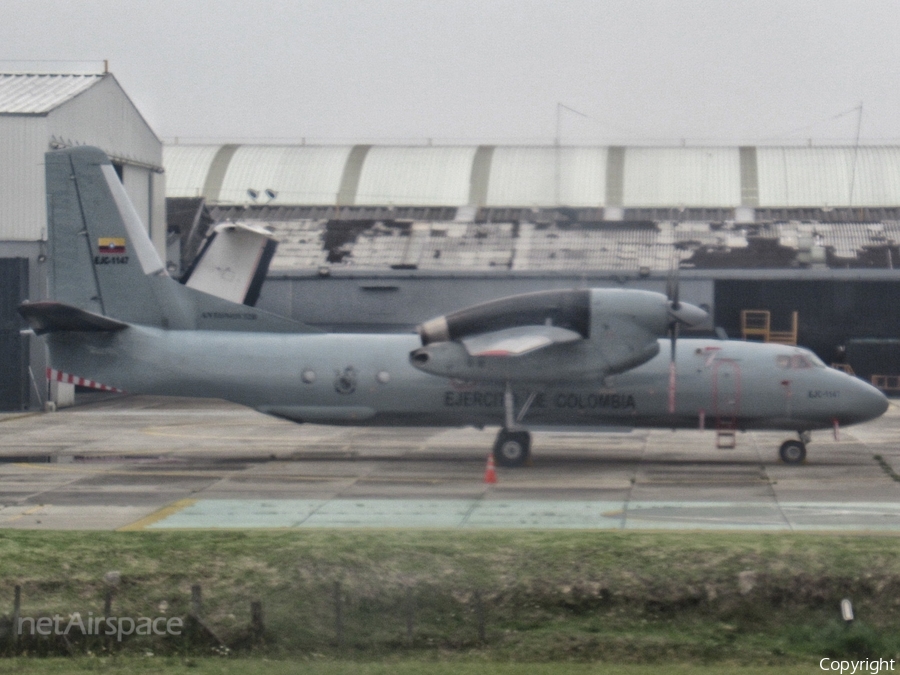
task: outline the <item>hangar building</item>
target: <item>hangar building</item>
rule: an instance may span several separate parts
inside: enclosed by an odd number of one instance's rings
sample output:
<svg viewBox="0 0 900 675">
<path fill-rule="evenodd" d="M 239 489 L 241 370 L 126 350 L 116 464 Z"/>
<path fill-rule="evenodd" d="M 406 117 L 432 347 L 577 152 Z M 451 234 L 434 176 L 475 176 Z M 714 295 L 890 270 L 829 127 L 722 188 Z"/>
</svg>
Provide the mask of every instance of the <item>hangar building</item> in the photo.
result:
<svg viewBox="0 0 900 675">
<path fill-rule="evenodd" d="M 167 145 L 164 150 L 173 259 L 191 260 L 210 225 L 226 220 L 267 225 L 281 241 L 258 305 L 311 323 L 338 330 L 408 330 L 422 320 L 494 297 L 531 290 L 579 286 L 629 286 L 663 290 L 670 269 L 679 267 L 683 298 L 710 305 L 715 322 L 735 338 L 747 333 L 741 310 L 769 311 L 766 335 L 787 332 L 831 362 L 838 347 L 845 347 L 862 374 L 900 374 L 900 201 L 900 146 L 840 146 L 624 147 L 519 146 L 227 145 Z"/>
<path fill-rule="evenodd" d="M 47 399 L 45 374 L 46 354 L 39 341 L 19 334 L 24 325 L 14 308 L 24 299 L 38 300 L 47 297 L 46 248 L 47 206 L 43 155 L 51 149 L 77 145 L 96 145 L 109 154 L 125 187 L 160 251 L 165 245 L 165 190 L 162 165 L 162 144 L 111 73 L 104 68 L 100 72 L 78 73 L 0 73 L 0 216 L 0 410 L 15 410 L 42 405 Z M 71 395 L 71 385 L 54 385 L 53 397 L 64 403 Z"/>
</svg>

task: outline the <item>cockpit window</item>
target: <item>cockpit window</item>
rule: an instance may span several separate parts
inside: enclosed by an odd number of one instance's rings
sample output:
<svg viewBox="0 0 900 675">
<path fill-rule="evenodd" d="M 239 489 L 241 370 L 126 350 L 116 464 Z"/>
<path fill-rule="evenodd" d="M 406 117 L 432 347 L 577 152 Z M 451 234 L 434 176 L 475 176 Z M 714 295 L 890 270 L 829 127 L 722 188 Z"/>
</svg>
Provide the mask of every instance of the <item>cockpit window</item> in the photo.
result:
<svg viewBox="0 0 900 675">
<path fill-rule="evenodd" d="M 813 353 L 810 352 L 807 356 L 812 363 L 814 367 L 821 368 L 827 368 L 826 364 L 817 356 Z"/>
<path fill-rule="evenodd" d="M 812 365 L 808 358 L 804 355 L 800 354 L 794 354 L 791 359 L 791 367 L 797 369 L 808 368 L 812 367 Z"/>
<path fill-rule="evenodd" d="M 788 369 L 794 369 L 823 368 L 827 366 L 816 356 L 810 352 L 808 353 L 796 353 L 791 355 L 781 354 L 776 357 L 776 364 L 779 368 Z"/>
</svg>

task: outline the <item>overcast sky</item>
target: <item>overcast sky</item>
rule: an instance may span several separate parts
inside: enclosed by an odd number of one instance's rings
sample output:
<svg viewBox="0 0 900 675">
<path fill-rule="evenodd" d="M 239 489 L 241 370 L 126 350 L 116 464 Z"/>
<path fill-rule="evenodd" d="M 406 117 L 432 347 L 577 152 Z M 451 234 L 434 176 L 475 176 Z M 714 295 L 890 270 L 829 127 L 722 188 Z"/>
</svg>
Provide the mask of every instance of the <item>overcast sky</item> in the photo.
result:
<svg viewBox="0 0 900 675">
<path fill-rule="evenodd" d="M 31 60 L 109 60 L 111 70 L 156 131 L 163 139 L 236 140 L 419 142 L 553 142 L 559 102 L 581 113 L 561 112 L 562 143 L 717 142 L 854 141 L 860 102 L 863 106 L 861 139 L 869 143 L 900 138 L 900 2 L 857 0 L 295 0 L 291 2 L 221 0 L 0 0 L 0 61 Z"/>
</svg>

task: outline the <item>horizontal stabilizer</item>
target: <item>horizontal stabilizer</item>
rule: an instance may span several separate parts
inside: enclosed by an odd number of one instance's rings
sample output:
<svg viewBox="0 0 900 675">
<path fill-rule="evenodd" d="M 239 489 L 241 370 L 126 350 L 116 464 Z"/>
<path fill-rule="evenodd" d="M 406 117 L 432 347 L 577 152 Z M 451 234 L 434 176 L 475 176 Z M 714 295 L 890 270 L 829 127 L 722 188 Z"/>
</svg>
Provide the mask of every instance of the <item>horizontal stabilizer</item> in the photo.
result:
<svg viewBox="0 0 900 675">
<path fill-rule="evenodd" d="M 270 231 L 259 225 L 227 222 L 216 226 L 182 280 L 186 286 L 235 303 L 254 306 L 259 296 L 269 265 L 278 245 L 278 241 Z"/>
<path fill-rule="evenodd" d="M 75 307 L 54 301 L 39 301 L 30 303 L 24 303 L 18 307 L 18 312 L 29 324 L 36 334 L 40 335 L 51 332 L 67 331 L 82 332 L 101 332 L 116 331 L 127 328 L 129 324 L 119 321 Z"/>
<path fill-rule="evenodd" d="M 470 356 L 519 356 L 555 344 L 560 344 L 573 342 L 583 339 L 579 333 L 563 328 L 551 326 L 524 326 L 499 330 L 463 339 L 462 342 Z"/>
</svg>

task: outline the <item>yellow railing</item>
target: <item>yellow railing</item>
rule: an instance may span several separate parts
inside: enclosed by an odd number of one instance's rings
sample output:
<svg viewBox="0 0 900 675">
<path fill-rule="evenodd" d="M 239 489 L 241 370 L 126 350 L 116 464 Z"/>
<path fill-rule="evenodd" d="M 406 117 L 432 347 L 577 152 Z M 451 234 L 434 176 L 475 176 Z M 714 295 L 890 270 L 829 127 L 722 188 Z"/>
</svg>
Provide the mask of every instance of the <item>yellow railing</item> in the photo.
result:
<svg viewBox="0 0 900 675">
<path fill-rule="evenodd" d="M 771 326 L 771 312 L 767 310 L 741 310 L 741 327 L 742 335 L 745 340 L 756 339 L 768 342 L 790 345 L 796 345 L 798 332 L 798 312 L 793 310 L 791 320 L 791 329 L 787 331 L 772 331 Z"/>
<path fill-rule="evenodd" d="M 896 392 L 900 391 L 900 375 L 871 375 L 871 381 L 872 385 L 886 392 Z"/>
</svg>

